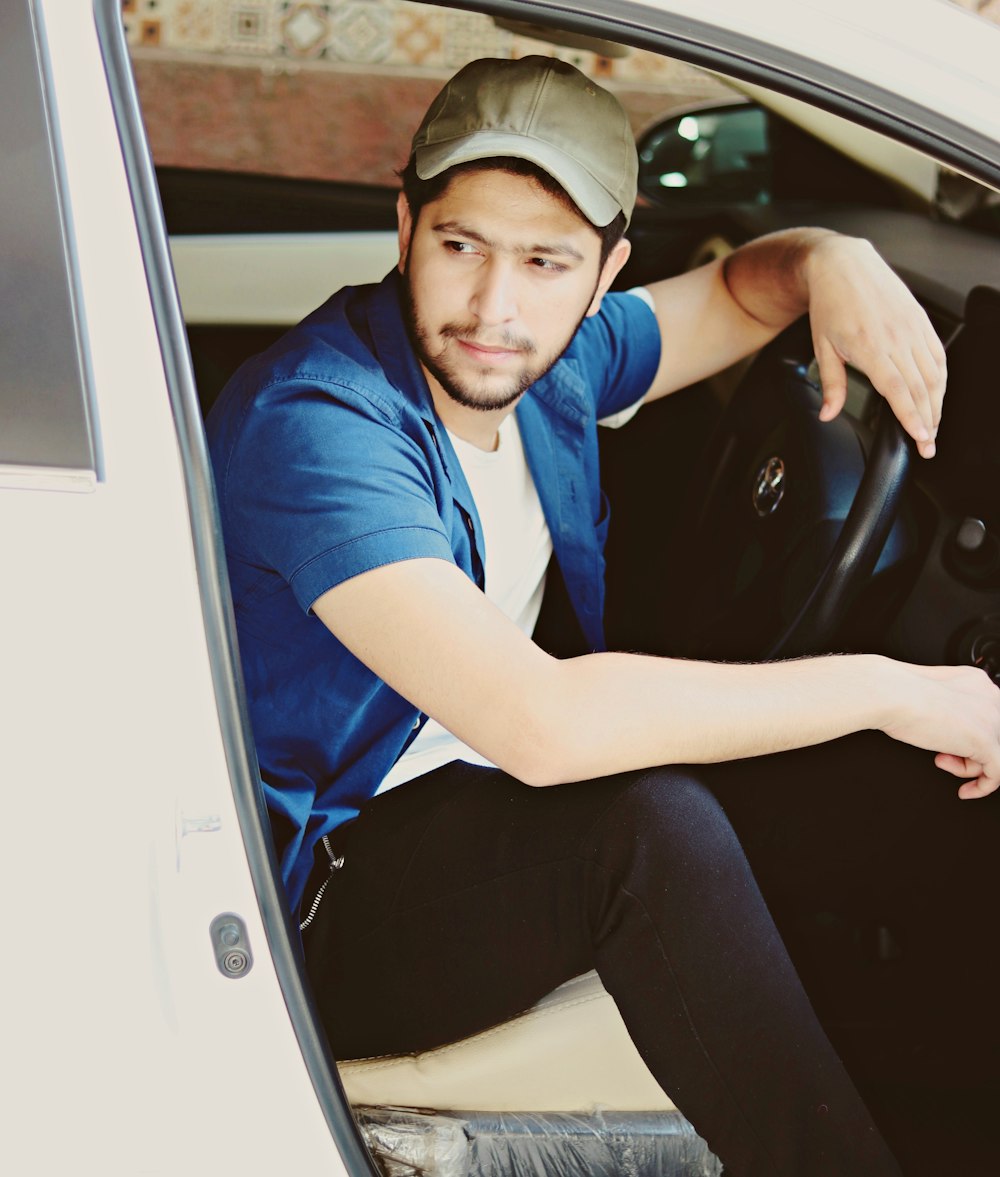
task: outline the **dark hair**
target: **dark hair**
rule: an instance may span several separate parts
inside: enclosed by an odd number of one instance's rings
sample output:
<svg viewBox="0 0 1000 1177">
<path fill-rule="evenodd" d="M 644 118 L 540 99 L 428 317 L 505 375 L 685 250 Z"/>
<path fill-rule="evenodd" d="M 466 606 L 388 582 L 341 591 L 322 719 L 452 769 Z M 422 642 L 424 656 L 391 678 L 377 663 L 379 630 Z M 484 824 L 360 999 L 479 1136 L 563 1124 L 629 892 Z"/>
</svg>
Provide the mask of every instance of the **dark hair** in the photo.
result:
<svg viewBox="0 0 1000 1177">
<path fill-rule="evenodd" d="M 421 179 L 416 172 L 415 158 L 412 154 L 405 167 L 397 173 L 415 223 L 424 205 L 439 198 L 457 175 L 488 171 L 499 171 L 531 179 L 573 211 L 592 228 L 601 240 L 600 263 L 602 268 L 615 245 L 623 238 L 626 226 L 626 217 L 622 211 L 606 226 L 595 226 L 588 220 L 562 186 L 548 173 L 536 164 L 518 157 L 494 157 L 458 164 L 429 179 Z"/>
</svg>

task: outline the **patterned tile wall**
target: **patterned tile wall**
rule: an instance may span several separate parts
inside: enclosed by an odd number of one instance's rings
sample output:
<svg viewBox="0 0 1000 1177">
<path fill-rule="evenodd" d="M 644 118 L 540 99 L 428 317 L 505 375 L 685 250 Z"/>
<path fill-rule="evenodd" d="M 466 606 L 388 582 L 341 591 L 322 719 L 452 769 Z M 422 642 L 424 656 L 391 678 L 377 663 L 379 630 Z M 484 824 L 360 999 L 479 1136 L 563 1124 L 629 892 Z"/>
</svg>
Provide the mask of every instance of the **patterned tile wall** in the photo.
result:
<svg viewBox="0 0 1000 1177">
<path fill-rule="evenodd" d="M 618 57 L 560 47 L 498 27 L 488 16 L 402 0 L 123 0 L 123 16 L 154 156 L 161 163 L 390 184 L 404 160 L 415 124 L 444 79 L 468 61 L 481 56 L 518 57 L 531 53 L 558 54 L 618 91 L 637 130 L 673 107 L 726 92 L 717 81 L 700 70 L 638 50 Z"/>
<path fill-rule="evenodd" d="M 666 82 L 677 73 L 678 65 L 639 50 L 617 60 L 581 50 L 559 49 L 499 28 L 488 16 L 400 0 L 122 0 L 128 42 L 134 49 L 169 54 L 224 56 L 252 61 L 270 58 L 277 62 L 322 64 L 330 68 L 346 65 L 438 71 L 446 75 L 477 56 L 519 57 L 531 52 L 558 53 L 592 74 L 623 82 L 636 81 L 646 84 L 653 78 Z"/>
<path fill-rule="evenodd" d="M 465 63 L 479 56 L 518 57 L 537 52 L 562 56 L 618 92 L 637 131 L 676 107 L 726 94 L 719 81 L 691 66 L 636 49 L 618 56 L 560 47 L 499 27 L 487 16 L 402 0 L 122 0 L 123 17 L 154 155 L 159 163 L 384 183 L 394 183 L 394 170 L 404 162 L 413 128 L 444 79 Z M 1000 0 L 948 0 L 999 22 Z"/>
<path fill-rule="evenodd" d="M 322 62 L 334 67 L 344 63 L 402 68 L 423 68 L 450 72 L 476 56 L 519 56 L 538 50 L 539 42 L 501 29 L 486 15 L 455 11 L 405 0 L 123 0 L 122 6 L 129 44 L 135 48 L 247 57 Z M 619 59 L 602 58 L 592 53 L 547 47 L 544 52 L 556 52 L 590 73 L 623 82 L 670 78 L 677 66 L 653 54 L 636 50 Z M 990 20 L 1000 22 L 1000 0 L 947 0 Z"/>
</svg>

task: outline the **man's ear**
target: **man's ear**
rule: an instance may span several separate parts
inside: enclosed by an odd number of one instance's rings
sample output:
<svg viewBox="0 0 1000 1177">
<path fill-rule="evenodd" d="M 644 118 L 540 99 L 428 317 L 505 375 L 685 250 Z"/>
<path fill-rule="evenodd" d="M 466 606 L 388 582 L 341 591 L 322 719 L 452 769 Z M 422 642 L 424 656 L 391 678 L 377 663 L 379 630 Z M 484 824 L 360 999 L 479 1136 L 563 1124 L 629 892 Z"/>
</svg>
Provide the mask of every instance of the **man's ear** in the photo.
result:
<svg viewBox="0 0 1000 1177">
<path fill-rule="evenodd" d="M 397 211 L 399 252 L 400 256 L 398 266 L 400 272 L 404 272 L 406 259 L 408 253 L 413 226 L 413 220 L 409 204 L 404 193 L 400 192 L 397 199 Z"/>
<path fill-rule="evenodd" d="M 628 260 L 631 252 L 631 244 L 626 238 L 622 238 L 612 249 L 602 268 L 597 287 L 591 303 L 586 313 L 586 317 L 591 317 L 599 311 L 603 297 L 607 292 L 615 278 Z"/>
</svg>

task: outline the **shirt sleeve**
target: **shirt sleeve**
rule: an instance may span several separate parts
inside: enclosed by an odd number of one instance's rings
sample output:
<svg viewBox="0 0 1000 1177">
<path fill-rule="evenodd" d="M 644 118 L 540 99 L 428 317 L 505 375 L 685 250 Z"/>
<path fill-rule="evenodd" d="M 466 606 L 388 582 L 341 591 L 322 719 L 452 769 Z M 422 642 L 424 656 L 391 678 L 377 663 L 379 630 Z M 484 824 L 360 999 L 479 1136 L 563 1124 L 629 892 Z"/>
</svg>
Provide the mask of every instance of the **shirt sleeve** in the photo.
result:
<svg viewBox="0 0 1000 1177">
<path fill-rule="evenodd" d="M 570 350 L 580 364 L 580 371 L 593 386 L 597 419 L 603 421 L 637 405 L 651 386 L 659 365 L 661 349 L 659 324 L 649 302 L 632 292 L 606 294 L 598 314 L 583 321 Z"/>
<path fill-rule="evenodd" d="M 403 560 L 430 556 L 454 562 L 449 536 L 436 503 L 431 455 L 436 451 L 429 429 L 423 439 L 414 428 L 409 434 L 361 393 L 345 386 L 294 380 L 265 389 L 248 407 L 231 451 L 221 491 L 230 545 L 245 559 L 274 570 L 289 583 L 300 606 L 307 611 L 325 591 L 367 570 Z"/>
<path fill-rule="evenodd" d="M 638 412 L 643 403 L 645 396 L 645 391 L 642 396 L 633 403 L 622 410 L 599 419 L 597 423 L 603 427 L 618 429 L 633 419 Z M 655 305 L 651 294 L 646 287 L 635 287 L 625 292 L 638 298 L 655 313 Z"/>
</svg>

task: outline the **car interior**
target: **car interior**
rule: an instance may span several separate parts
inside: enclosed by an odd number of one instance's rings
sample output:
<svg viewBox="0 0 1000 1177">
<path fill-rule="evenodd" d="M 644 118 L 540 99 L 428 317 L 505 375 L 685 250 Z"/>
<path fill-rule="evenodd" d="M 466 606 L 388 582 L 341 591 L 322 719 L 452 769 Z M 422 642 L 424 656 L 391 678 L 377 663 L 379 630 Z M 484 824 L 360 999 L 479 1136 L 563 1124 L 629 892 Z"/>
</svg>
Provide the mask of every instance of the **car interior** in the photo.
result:
<svg viewBox="0 0 1000 1177">
<path fill-rule="evenodd" d="M 947 407 L 933 462 L 921 462 L 864 377 L 852 372 L 847 411 L 831 425 L 818 425 L 819 383 L 807 322 L 795 323 L 749 363 L 641 411 L 642 426 L 605 431 L 601 460 L 614 518 L 608 545 L 608 645 L 724 661 L 790 657 L 821 651 L 874 651 L 919 663 L 975 663 L 1000 682 L 1000 393 L 990 345 L 1000 334 L 1000 219 L 997 194 L 945 170 L 903 144 L 881 153 L 877 133 L 731 78 L 727 97 L 686 106 L 648 123 L 639 136 L 641 198 L 631 229 L 632 257 L 615 286 L 625 289 L 680 272 L 771 230 L 807 223 L 869 238 L 916 294 L 948 352 Z M 574 979 L 512 1022 L 419 1056 L 339 1061 L 339 1077 L 378 1169 L 385 1174 L 546 1173 L 719 1173 L 719 1163 L 648 1074 L 596 973 Z M 154 161 L 200 401 L 206 412 L 229 375 L 341 284 L 377 280 L 395 261 L 395 192 L 390 185 L 270 174 L 263 158 L 258 171 L 191 168 Z M 941 1043 L 895 1018 L 893 984 L 908 962 L 891 928 L 822 911 L 803 929 L 800 949 L 842 998 L 824 1007 L 826 1029 L 847 1060 L 907 1172 L 986 1171 L 996 1155 L 989 1115 L 1000 1081 L 976 1065 L 975 1043 Z M 581 52 L 580 33 L 539 30 L 539 53 Z"/>
</svg>

